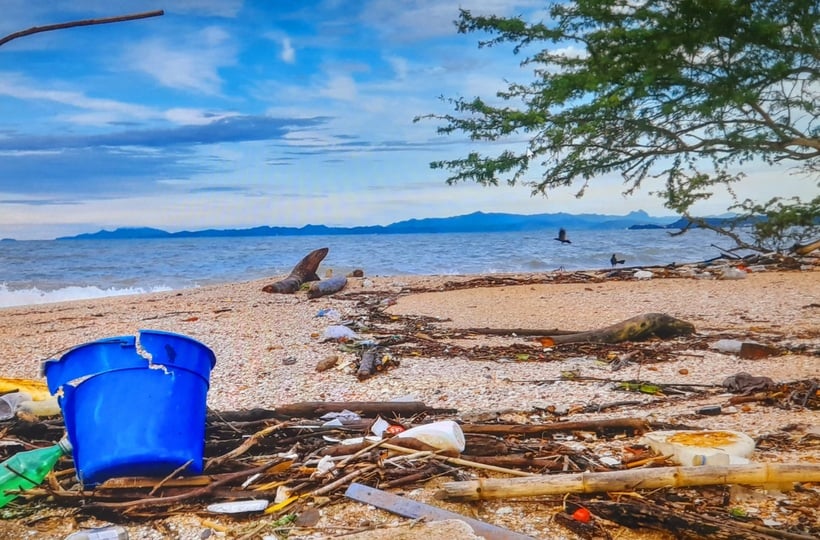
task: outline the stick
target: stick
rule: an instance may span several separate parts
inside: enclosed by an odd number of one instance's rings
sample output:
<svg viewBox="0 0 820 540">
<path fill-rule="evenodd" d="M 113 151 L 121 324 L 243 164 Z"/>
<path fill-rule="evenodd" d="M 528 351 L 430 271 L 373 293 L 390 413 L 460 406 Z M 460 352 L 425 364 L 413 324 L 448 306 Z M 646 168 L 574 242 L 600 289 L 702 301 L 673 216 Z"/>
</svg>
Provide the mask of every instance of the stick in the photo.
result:
<svg viewBox="0 0 820 540">
<path fill-rule="evenodd" d="M 599 432 L 607 430 L 614 431 L 614 430 L 625 431 L 640 434 L 650 431 L 650 426 L 645 420 L 637 418 L 617 418 L 597 420 L 568 422 L 559 422 L 548 424 L 465 424 L 460 426 L 464 433 L 475 434 L 540 436 L 550 433 L 573 431 L 590 431 Z"/>
<path fill-rule="evenodd" d="M 162 505 L 200 497 L 214 490 L 215 488 L 233 481 L 240 478 L 262 472 L 277 464 L 282 458 L 275 458 L 277 459 L 263 465 L 246 470 L 238 471 L 228 474 L 218 480 L 207 485 L 175 496 L 146 498 L 138 500 L 119 502 L 104 502 L 100 501 L 88 503 L 83 506 L 86 508 L 132 508 L 144 506 L 149 506 Z"/>
<path fill-rule="evenodd" d="M 97 19 L 91 19 L 74 21 L 43 26 L 37 26 L 10 34 L 0 39 L 0 46 L 14 39 L 37 33 L 74 27 L 86 26 L 120 22 L 164 15 L 164 10 L 157 10 L 143 13 Z"/>
<path fill-rule="evenodd" d="M 634 491 L 638 489 L 731 484 L 750 484 L 754 485 L 775 484 L 781 487 L 786 483 L 820 481 L 820 464 L 788 463 L 757 463 L 740 465 L 653 468 L 606 472 L 545 476 L 541 475 L 524 478 L 494 479 L 490 478 L 471 481 L 444 483 L 442 495 L 447 498 L 457 500 L 481 500 L 575 493 L 587 493 L 617 491 Z"/>
<path fill-rule="evenodd" d="M 522 477 L 533 477 L 533 473 L 485 464 L 459 458 L 443 456 L 436 454 L 432 454 L 428 457 L 443 461 L 451 464 L 465 466 Z M 388 443 L 382 443 L 380 447 L 404 453 L 416 453 L 417 451 Z"/>
<path fill-rule="evenodd" d="M 412 416 L 424 412 L 429 412 L 438 414 L 458 412 L 454 409 L 435 409 L 426 405 L 422 402 L 381 401 L 367 402 L 354 401 L 342 402 L 307 401 L 293 404 L 279 406 L 274 409 L 277 415 L 289 417 L 314 418 L 330 412 L 338 412 L 349 410 L 366 416 L 377 415 L 394 415 L 403 417 Z"/>
</svg>

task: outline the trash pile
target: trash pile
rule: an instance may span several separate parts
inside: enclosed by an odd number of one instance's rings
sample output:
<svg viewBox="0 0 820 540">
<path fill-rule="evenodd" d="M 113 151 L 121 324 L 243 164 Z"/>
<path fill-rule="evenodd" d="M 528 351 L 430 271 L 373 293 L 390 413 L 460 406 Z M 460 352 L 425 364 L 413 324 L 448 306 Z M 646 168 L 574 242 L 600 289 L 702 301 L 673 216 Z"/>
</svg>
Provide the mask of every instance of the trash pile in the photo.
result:
<svg viewBox="0 0 820 540">
<path fill-rule="evenodd" d="M 408 517 L 438 519 L 452 516 L 434 506 L 389 494 L 389 490 L 420 486 L 437 477 L 450 477 L 440 495 L 449 500 L 514 499 L 552 495 L 565 496 L 565 510 L 553 519 L 584 538 L 605 538 L 608 521 L 631 527 L 689 532 L 681 537 L 812 538 L 820 534 L 817 520 L 799 518 L 788 524 L 761 520 L 744 514 L 742 506 L 725 508 L 727 486 L 736 484 L 777 485 L 779 489 L 795 488 L 781 504 L 811 510 L 815 519 L 820 502 L 820 463 L 758 463 L 754 461 L 755 442 L 743 433 L 715 430 L 706 431 L 630 418 L 614 418 L 576 422 L 472 422 L 459 417 L 457 411 L 432 408 L 418 401 L 388 402 L 302 402 L 270 409 L 207 413 L 202 473 L 192 474 L 183 466 L 162 476 L 119 475 L 89 486 L 80 484 L 70 452 L 54 450 L 66 430 L 61 417 L 33 418 L 24 414 L 0 421 L 0 456 L 8 464 L 30 447 L 42 458 L 43 484 L 16 487 L 19 496 L 2 508 L 2 518 L 19 518 L 58 507 L 117 523 L 158 518 L 181 513 L 229 514 L 233 519 L 264 522 L 280 532 L 311 526 L 309 511 L 344 501 L 359 500 Z M 820 444 L 819 432 L 790 443 L 817 449 Z M 462 515 L 477 533 L 484 526 L 497 533 L 496 526 Z M 527 537 L 506 529 L 507 538 Z"/>
</svg>

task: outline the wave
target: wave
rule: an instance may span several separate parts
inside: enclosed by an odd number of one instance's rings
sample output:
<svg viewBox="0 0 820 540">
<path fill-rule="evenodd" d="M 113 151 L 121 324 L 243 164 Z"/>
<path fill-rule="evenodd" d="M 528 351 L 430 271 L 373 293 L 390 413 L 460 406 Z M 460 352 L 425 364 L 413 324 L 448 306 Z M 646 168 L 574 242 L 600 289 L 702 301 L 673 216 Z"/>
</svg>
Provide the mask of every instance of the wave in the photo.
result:
<svg viewBox="0 0 820 540">
<path fill-rule="evenodd" d="M 44 291 L 35 287 L 12 290 L 4 283 L 0 283 L 0 308 L 78 300 L 85 300 L 108 297 L 143 294 L 145 293 L 171 291 L 172 287 L 160 286 L 145 288 L 137 287 L 115 288 L 101 288 L 94 286 L 69 286 L 49 291 Z"/>
</svg>

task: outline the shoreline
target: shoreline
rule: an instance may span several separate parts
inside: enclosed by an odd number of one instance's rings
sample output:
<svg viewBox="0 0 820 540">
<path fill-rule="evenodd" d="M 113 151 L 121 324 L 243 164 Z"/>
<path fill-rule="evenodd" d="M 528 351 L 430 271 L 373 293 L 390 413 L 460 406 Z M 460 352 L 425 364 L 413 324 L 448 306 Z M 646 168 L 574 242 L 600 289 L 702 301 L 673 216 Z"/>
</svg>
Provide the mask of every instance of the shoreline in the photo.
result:
<svg viewBox="0 0 820 540">
<path fill-rule="evenodd" d="M 813 291 L 820 291 L 820 272 L 770 271 L 750 274 L 745 280 L 697 280 L 689 278 L 654 278 L 646 281 L 605 279 L 586 282 L 557 282 L 559 275 L 531 274 L 369 277 L 350 279 L 347 287 L 338 294 L 309 300 L 303 294 L 266 294 L 260 289 L 274 278 L 155 293 L 5 308 L 0 330 L 0 350 L 4 351 L 5 376 L 38 378 L 39 362 L 71 347 L 107 337 L 134 334 L 142 328 L 180 333 L 198 339 L 215 352 L 217 359 L 209 393 L 213 405 L 224 410 L 235 400 L 236 408 L 257 406 L 270 407 L 295 400 L 381 398 L 385 394 L 355 381 L 334 380 L 312 369 L 317 361 L 337 352 L 338 344 L 319 339 L 330 322 L 315 315 L 322 309 L 337 309 L 346 320 L 366 314 L 354 297 L 366 295 L 396 304 L 385 308 L 386 314 L 439 318 L 441 328 L 553 328 L 576 331 L 599 328 L 646 312 L 663 312 L 694 323 L 698 331 L 767 332 L 789 337 L 820 328 L 817 308 L 806 308 Z M 279 384 L 249 400 L 238 397 L 251 386 L 238 381 L 256 381 L 255 373 L 274 379 L 283 374 L 303 376 L 302 389 Z M 395 373 L 410 369 L 410 377 L 422 377 L 417 360 L 410 358 Z M 485 336 L 474 340 L 497 342 L 505 338 Z M 282 360 L 293 356 L 297 362 L 283 367 Z M 503 279 L 512 280 L 510 285 L 491 283 Z M 445 291 L 448 283 L 462 284 Z M 351 355 L 342 355 L 348 362 L 356 359 Z M 518 366 L 529 371 L 533 363 Z M 490 286 L 479 278 L 491 278 Z"/>
</svg>

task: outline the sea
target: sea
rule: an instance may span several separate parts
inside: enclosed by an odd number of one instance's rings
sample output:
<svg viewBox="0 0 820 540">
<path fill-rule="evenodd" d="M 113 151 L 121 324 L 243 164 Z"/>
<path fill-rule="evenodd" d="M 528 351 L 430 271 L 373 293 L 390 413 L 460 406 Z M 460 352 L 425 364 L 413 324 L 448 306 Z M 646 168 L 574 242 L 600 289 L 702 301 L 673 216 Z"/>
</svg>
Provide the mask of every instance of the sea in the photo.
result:
<svg viewBox="0 0 820 540">
<path fill-rule="evenodd" d="M 304 256 L 315 249 L 327 247 L 329 251 L 318 271 L 320 278 L 329 269 L 336 275 L 345 275 L 355 269 L 361 269 L 366 276 L 437 275 L 465 275 L 610 269 L 610 258 L 614 252 L 626 267 L 657 266 L 698 262 L 718 258 L 733 246 L 731 242 L 709 230 L 693 229 L 678 237 L 663 229 L 569 231 L 570 245 L 555 241 L 556 231 L 440 233 L 257 237 L 0 241 L 0 307 L 7 307 L 185 289 L 223 283 L 278 278 L 289 273 Z"/>
</svg>

